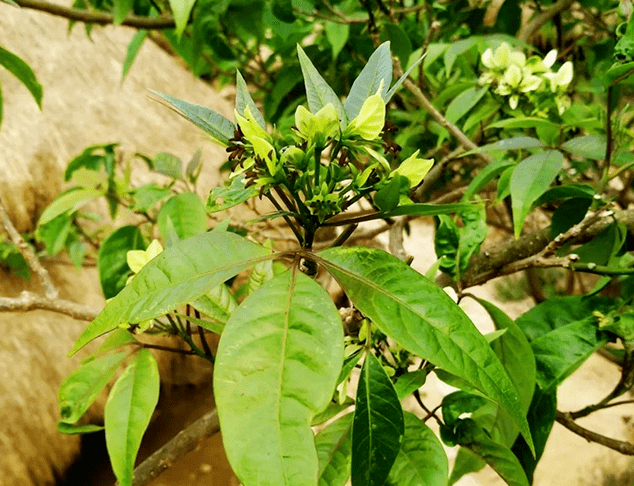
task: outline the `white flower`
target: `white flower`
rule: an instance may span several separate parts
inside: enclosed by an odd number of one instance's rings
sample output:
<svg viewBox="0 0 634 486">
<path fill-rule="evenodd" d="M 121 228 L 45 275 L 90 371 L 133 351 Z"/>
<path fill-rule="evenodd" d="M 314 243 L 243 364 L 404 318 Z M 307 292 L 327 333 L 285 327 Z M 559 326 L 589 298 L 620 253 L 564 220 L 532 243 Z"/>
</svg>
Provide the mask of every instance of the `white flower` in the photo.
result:
<svg viewBox="0 0 634 486">
<path fill-rule="evenodd" d="M 559 88 L 565 89 L 569 85 L 573 78 L 573 65 L 571 61 L 566 61 L 560 68 L 556 73 L 544 73 L 544 77 L 546 77 L 550 82 L 550 87 L 552 92 L 557 92 Z"/>
</svg>

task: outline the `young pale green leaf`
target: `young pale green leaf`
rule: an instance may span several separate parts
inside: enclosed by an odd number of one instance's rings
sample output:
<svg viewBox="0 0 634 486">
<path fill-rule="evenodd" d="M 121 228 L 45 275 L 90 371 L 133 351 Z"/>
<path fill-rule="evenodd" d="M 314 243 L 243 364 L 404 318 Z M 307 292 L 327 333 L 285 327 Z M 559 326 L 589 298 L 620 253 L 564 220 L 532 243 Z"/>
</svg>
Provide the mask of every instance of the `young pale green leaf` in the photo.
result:
<svg viewBox="0 0 634 486">
<path fill-rule="evenodd" d="M 113 386 L 105 406 L 104 417 L 106 444 L 113 470 L 121 486 L 131 486 L 135 460 L 145 431 L 158 402 L 160 385 L 158 366 L 156 360 L 149 351 L 142 349 L 134 358 Z"/>
<path fill-rule="evenodd" d="M 73 424 L 79 420 L 107 384 L 117 370 L 130 353 L 128 351 L 93 359 L 83 364 L 66 378 L 59 388 L 58 394 L 61 422 L 69 424 Z"/>
<path fill-rule="evenodd" d="M 159 92 L 153 91 L 153 93 L 167 101 L 175 110 L 179 114 L 197 126 L 210 135 L 218 143 L 223 146 L 228 146 L 230 138 L 234 137 L 235 124 L 223 116 L 216 112 L 207 108 L 180 100 Z"/>
<path fill-rule="evenodd" d="M 113 13 L 113 25 L 120 25 L 124 21 L 128 14 L 131 10 L 133 6 L 133 0 L 114 0 Z"/>
<path fill-rule="evenodd" d="M 220 186 L 211 190 L 206 203 L 206 210 L 211 213 L 225 210 L 240 204 L 257 195 L 259 189 L 255 186 L 245 187 L 245 179 L 243 176 L 233 178 L 229 187 Z"/>
<path fill-rule="evenodd" d="M 342 104 L 337 95 L 319 73 L 301 47 L 297 44 L 297 49 L 304 80 L 309 109 L 314 114 L 330 103 L 334 106 L 340 120 L 344 126 L 347 124 L 347 118 Z"/>
<path fill-rule="evenodd" d="M 475 87 L 471 87 L 458 95 L 448 106 L 445 116 L 448 121 L 452 123 L 455 123 L 472 109 L 488 91 L 488 87 L 483 87 L 478 89 Z"/>
<path fill-rule="evenodd" d="M 375 95 L 382 85 L 382 90 L 379 94 L 385 102 L 386 100 L 386 94 L 391 83 L 392 79 L 392 63 L 390 51 L 390 42 L 388 41 L 381 44 L 373 53 L 359 75 L 354 81 L 349 94 L 344 103 L 344 107 L 349 119 L 356 118 L 365 102 L 370 96 Z"/>
<path fill-rule="evenodd" d="M 545 150 L 529 157 L 518 164 L 513 171 L 510 181 L 510 190 L 512 201 L 512 208 L 515 238 L 519 237 L 526 217 L 530 211 L 534 201 L 543 194 L 555 178 L 563 166 L 563 156 L 560 152 L 553 150 Z"/>
<path fill-rule="evenodd" d="M 130 70 L 148 34 L 148 31 L 141 29 L 136 32 L 129 44 L 127 48 L 126 55 L 123 63 L 122 74 L 122 82 L 126 77 Z"/>
<path fill-rule="evenodd" d="M 488 463 L 504 480 L 508 486 L 529 486 L 528 480 L 520 463 L 510 449 L 494 441 L 471 419 L 465 419 L 460 421 L 456 427 L 456 434 L 459 444 L 469 449 Z"/>
<path fill-rule="evenodd" d="M 552 390 L 562 382 L 596 351 L 607 343 L 608 339 L 607 333 L 598 332 L 598 325 L 595 318 L 591 315 L 585 319 L 558 328 L 536 339 L 531 343 L 537 364 L 537 382 L 540 388 L 545 391 Z"/>
<path fill-rule="evenodd" d="M 270 280 L 248 297 L 232 314 L 225 327 L 220 341 L 214 369 L 214 389 L 226 454 L 233 469 L 244 485 L 263 484 L 286 486 L 315 485 L 318 477 L 318 460 L 310 422 L 331 400 L 343 359 L 343 332 L 341 319 L 327 292 L 314 281 L 300 272 L 286 271 Z"/>
<path fill-rule="evenodd" d="M 225 325 L 233 310 L 238 306 L 235 298 L 229 289 L 226 284 L 221 284 L 191 303 L 194 308 L 216 321 Z"/>
<path fill-rule="evenodd" d="M 443 290 L 395 257 L 377 249 L 340 247 L 325 250 L 319 253 L 319 260 L 338 281 L 355 305 L 378 326 L 380 330 L 395 340 L 403 347 L 463 380 L 500 405 L 510 416 L 527 439 L 527 443 L 532 444 L 525 417 L 521 412 L 520 401 L 516 389 L 502 365 L 484 338 L 466 315 Z"/>
<path fill-rule="evenodd" d="M 207 292 L 243 270 L 264 259 L 271 258 L 269 250 L 245 239 L 233 233 L 214 230 L 181 241 L 169 247 L 143 267 L 133 280 L 115 297 L 111 300 L 97 317 L 82 333 L 69 354 L 73 354 L 95 338 L 112 330 L 123 323 L 137 323 L 160 316 L 182 305 L 195 301 Z"/>
<path fill-rule="evenodd" d="M 128 330 L 122 329 L 117 329 L 110 334 L 104 341 L 94 355 L 99 356 L 110 351 L 129 344 L 135 343 L 136 341 L 133 335 Z"/>
<path fill-rule="evenodd" d="M 353 414 L 349 413 L 330 424 L 316 435 L 315 439 L 315 443 L 319 460 L 319 465 L 320 473 L 318 486 L 344 486 L 351 474 L 351 461 L 352 439 L 351 435 Z"/>
<path fill-rule="evenodd" d="M 379 486 L 384 484 L 400 448 L 404 433 L 404 425 L 403 412 L 398 397 L 390 379 L 387 375 L 383 367 L 375 356 L 367 352 L 359 379 L 352 431 L 352 486 Z"/>
<path fill-rule="evenodd" d="M 167 233 L 167 229 L 166 224 L 169 217 L 179 238 L 186 239 L 206 231 L 208 226 L 207 215 L 204 205 L 197 194 L 190 192 L 184 192 L 170 198 L 163 206 L 158 215 L 158 224 L 161 235 L 165 240 Z"/>
<path fill-rule="evenodd" d="M 428 372 L 423 369 L 409 372 L 399 377 L 394 386 L 399 400 L 402 400 L 409 395 L 423 386 L 425 383 Z"/>
<path fill-rule="evenodd" d="M 41 226 L 44 225 L 56 217 L 67 212 L 74 212 L 89 202 L 94 200 L 104 195 L 104 191 L 99 191 L 92 188 L 84 188 L 78 187 L 69 189 L 58 196 L 44 211 L 41 215 L 37 225 Z"/>
<path fill-rule="evenodd" d="M 245 115 L 245 108 L 249 107 L 251 113 L 262 129 L 266 129 L 266 124 L 263 117 L 252 98 L 245 81 L 238 69 L 236 72 L 236 110 L 238 114 L 244 117 Z"/>
<path fill-rule="evenodd" d="M 97 264 L 100 282 L 102 290 L 106 299 L 110 299 L 120 292 L 125 286 L 127 278 L 130 273 L 130 269 L 127 263 L 127 253 L 131 250 L 144 250 L 146 246 L 138 226 L 128 225 L 117 229 L 104 241 L 99 250 Z"/>
<path fill-rule="evenodd" d="M 405 433 L 401 447 L 389 475 L 389 483 L 395 486 L 447 486 L 448 463 L 446 454 L 440 441 L 429 427 L 417 417 L 411 413 L 406 412 L 404 415 Z"/>
<path fill-rule="evenodd" d="M 196 1 L 197 0 L 169 0 L 169 4 L 173 15 L 176 26 L 175 31 L 178 39 L 179 39 L 187 26 L 191 11 Z"/>
<path fill-rule="evenodd" d="M 7 69 L 11 73 L 27 88 L 35 100 L 39 108 L 42 109 L 42 103 L 43 91 L 42 86 L 38 81 L 33 71 L 21 58 L 1 47 L 0 48 L 0 65 Z M 0 123 L 2 119 L 1 106 L 0 107 Z"/>
<path fill-rule="evenodd" d="M 272 259 L 267 261 L 261 262 L 255 265 L 252 270 L 250 274 L 247 282 L 246 295 L 249 295 L 262 286 L 263 283 L 273 278 L 274 276 L 273 263 Z"/>
</svg>

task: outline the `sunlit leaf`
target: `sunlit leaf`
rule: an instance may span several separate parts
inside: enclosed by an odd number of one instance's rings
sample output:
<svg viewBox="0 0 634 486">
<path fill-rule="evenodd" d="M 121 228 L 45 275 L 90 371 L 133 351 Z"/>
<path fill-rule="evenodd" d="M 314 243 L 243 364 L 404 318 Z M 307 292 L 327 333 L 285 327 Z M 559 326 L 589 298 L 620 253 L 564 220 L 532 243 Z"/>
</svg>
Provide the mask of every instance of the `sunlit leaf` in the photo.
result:
<svg viewBox="0 0 634 486">
<path fill-rule="evenodd" d="M 358 76 L 353 83 L 349 94 L 345 101 L 344 106 L 349 119 L 353 119 L 357 117 L 365 101 L 371 96 L 376 94 L 382 82 L 383 84 L 381 95 L 384 101 L 386 101 L 386 94 L 391 83 L 392 77 L 392 64 L 390 50 L 390 41 L 381 44 L 374 52 Z"/>
<path fill-rule="evenodd" d="M 343 331 L 340 317 L 328 294 L 316 282 L 299 272 L 287 271 L 267 282 L 244 301 L 232 314 L 225 327 L 219 344 L 214 373 L 214 388 L 225 449 L 233 469 L 243 484 L 264 484 L 293 486 L 315 484 L 318 476 L 318 459 L 310 423 L 312 418 L 327 405 L 332 396 L 343 358 Z"/>
<path fill-rule="evenodd" d="M 190 192 L 184 192 L 174 196 L 165 203 L 158 215 L 158 226 L 163 238 L 166 238 L 168 232 L 166 227 L 167 219 L 169 218 L 177 234 L 180 239 L 185 239 L 204 232 L 207 230 L 207 215 L 204 205 L 197 194 Z"/>
<path fill-rule="evenodd" d="M 351 458 L 352 438 L 351 434 L 353 414 L 349 413 L 341 417 L 318 433 L 315 438 L 315 442 L 320 466 L 319 486 L 344 486 L 349 478 L 351 473 Z"/>
</svg>

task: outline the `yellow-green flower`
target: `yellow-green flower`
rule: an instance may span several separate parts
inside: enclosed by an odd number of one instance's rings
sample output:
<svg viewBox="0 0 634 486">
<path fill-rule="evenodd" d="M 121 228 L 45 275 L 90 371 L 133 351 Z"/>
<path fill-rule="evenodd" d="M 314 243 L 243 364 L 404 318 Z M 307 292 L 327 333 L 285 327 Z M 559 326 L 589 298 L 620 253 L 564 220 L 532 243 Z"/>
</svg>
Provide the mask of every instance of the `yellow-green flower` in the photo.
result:
<svg viewBox="0 0 634 486">
<path fill-rule="evenodd" d="M 237 111 L 234 112 L 235 118 L 243 134 L 245 139 L 252 143 L 254 136 L 268 140 L 271 138 L 266 131 L 262 128 L 253 115 L 249 107 L 247 106 L 244 111 L 244 117 L 240 115 Z"/>
<path fill-rule="evenodd" d="M 331 138 L 335 137 L 339 131 L 339 119 L 336 110 L 332 104 L 328 103 L 315 114 L 310 113 L 305 107 L 301 105 L 297 107 L 295 115 L 295 125 L 300 136 L 311 143 L 323 148 Z"/>
<path fill-rule="evenodd" d="M 544 73 L 544 77 L 546 77 L 550 82 L 550 87 L 552 92 L 556 92 L 565 90 L 571 82 L 573 78 L 573 65 L 571 61 L 566 61 L 560 68 L 556 73 Z"/>
</svg>

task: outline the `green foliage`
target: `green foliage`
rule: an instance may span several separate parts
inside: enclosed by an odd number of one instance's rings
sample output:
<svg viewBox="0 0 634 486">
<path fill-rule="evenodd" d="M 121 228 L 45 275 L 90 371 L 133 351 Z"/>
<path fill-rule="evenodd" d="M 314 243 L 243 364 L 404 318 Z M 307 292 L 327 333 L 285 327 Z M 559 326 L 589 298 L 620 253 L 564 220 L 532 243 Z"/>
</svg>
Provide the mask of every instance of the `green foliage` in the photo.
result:
<svg viewBox="0 0 634 486">
<path fill-rule="evenodd" d="M 41 84 L 37 80 L 35 74 L 29 66 L 21 58 L 0 46 L 0 65 L 6 69 L 20 81 L 30 92 L 40 109 L 42 108 L 43 89 Z M 0 85 L 0 126 L 3 118 L 3 112 L 2 91 Z M 6 3 L 14 3 L 8 1 Z"/>
</svg>

